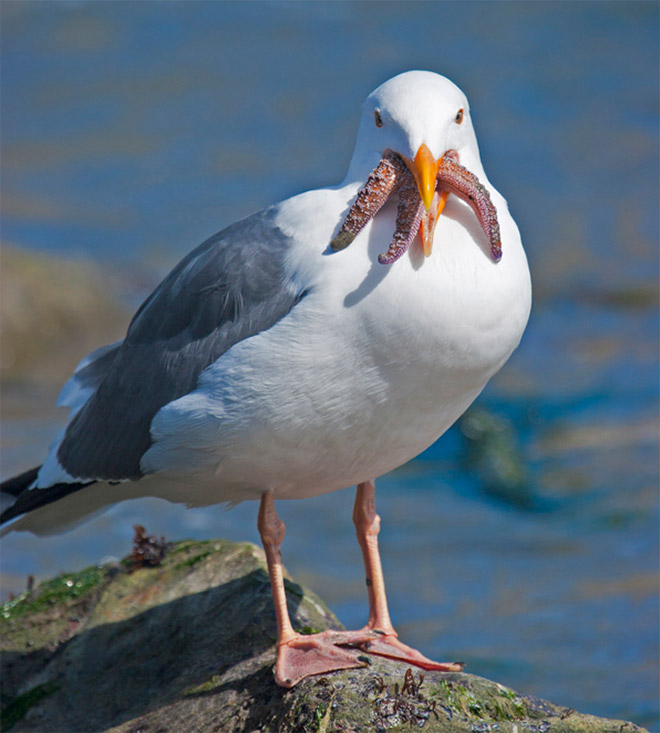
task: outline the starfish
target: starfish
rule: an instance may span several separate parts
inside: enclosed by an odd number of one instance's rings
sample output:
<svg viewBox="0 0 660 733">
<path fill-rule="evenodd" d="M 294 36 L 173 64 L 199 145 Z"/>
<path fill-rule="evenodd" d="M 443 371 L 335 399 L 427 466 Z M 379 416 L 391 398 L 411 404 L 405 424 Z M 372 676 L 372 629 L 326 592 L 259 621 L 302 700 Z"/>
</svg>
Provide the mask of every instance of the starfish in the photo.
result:
<svg viewBox="0 0 660 733">
<path fill-rule="evenodd" d="M 395 192 L 399 196 L 395 231 L 387 252 L 379 255 L 378 259 L 381 264 L 392 264 L 407 251 L 415 236 L 419 232 L 425 255 L 430 256 L 435 226 L 450 194 L 454 194 L 469 205 L 476 215 L 488 240 L 492 259 L 498 263 L 502 255 L 499 226 L 496 211 L 487 189 L 476 176 L 459 163 L 457 151 L 448 150 L 439 162 L 432 205 L 427 211 L 422 201 L 414 174 L 401 156 L 388 149 L 359 192 L 331 245 L 333 251 L 346 248 Z"/>
</svg>

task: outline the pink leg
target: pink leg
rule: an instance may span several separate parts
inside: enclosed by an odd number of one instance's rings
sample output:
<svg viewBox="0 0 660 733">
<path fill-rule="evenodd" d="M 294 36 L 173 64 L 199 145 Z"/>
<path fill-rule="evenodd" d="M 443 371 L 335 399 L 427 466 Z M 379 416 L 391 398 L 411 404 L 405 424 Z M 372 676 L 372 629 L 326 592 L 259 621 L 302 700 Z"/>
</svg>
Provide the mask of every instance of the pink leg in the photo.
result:
<svg viewBox="0 0 660 733">
<path fill-rule="evenodd" d="M 386 598 L 384 580 L 378 547 L 378 535 L 380 528 L 380 519 L 375 508 L 375 485 L 374 480 L 358 484 L 356 494 L 353 516 L 358 542 L 362 551 L 365 567 L 369 601 L 369 620 L 364 630 L 374 632 L 374 637 L 360 644 L 361 650 L 374 654 L 406 662 L 428 670 L 461 671 L 463 666 L 458 663 L 439 663 L 429 659 L 416 650 L 398 641 L 397 636 L 390 619 Z"/>
<path fill-rule="evenodd" d="M 366 575 L 366 583 L 368 591 L 369 609 L 369 619 L 366 627 L 383 635 L 397 636 L 390 620 L 386 597 L 384 580 L 378 547 L 378 536 L 380 529 L 380 518 L 375 509 L 375 484 L 373 480 L 357 485 L 353 514 L 357 538 L 362 552 Z"/>
<path fill-rule="evenodd" d="M 291 624 L 287 606 L 281 558 L 281 545 L 285 532 L 285 526 L 276 514 L 272 492 L 267 492 L 262 495 L 258 518 L 258 527 L 266 555 L 276 615 L 277 629 L 277 660 L 275 668 L 275 677 L 277 684 L 286 687 L 291 687 L 307 676 L 331 672 L 336 670 L 366 666 L 365 662 L 359 661 L 357 652 L 342 648 L 341 644 L 355 644 L 368 641 L 371 635 L 367 632 L 352 632 L 328 631 L 311 635 L 302 635 L 295 632 Z"/>
</svg>

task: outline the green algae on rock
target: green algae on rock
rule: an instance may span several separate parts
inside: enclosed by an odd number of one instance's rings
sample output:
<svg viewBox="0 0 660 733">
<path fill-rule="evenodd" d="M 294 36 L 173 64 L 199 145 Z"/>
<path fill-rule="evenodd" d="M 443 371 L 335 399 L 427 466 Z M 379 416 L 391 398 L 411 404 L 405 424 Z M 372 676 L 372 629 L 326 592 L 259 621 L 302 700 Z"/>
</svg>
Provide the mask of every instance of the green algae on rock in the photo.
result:
<svg viewBox="0 0 660 733">
<path fill-rule="evenodd" d="M 150 568 L 90 568 L 43 583 L 31 593 L 2 606 L 3 730 L 24 731 L 208 731 L 339 732 L 401 731 L 418 728 L 431 732 L 511 733 L 515 731 L 629 733 L 643 730 L 634 724 L 597 718 L 510 690 L 495 682 L 467 673 L 420 672 L 409 665 L 369 656 L 370 666 L 306 679 L 289 691 L 276 686 L 273 676 L 276 632 L 268 577 L 263 551 L 251 544 L 218 540 L 205 542 L 186 541 L 173 545 L 159 566 Z M 287 578 L 286 589 L 293 623 L 300 631 L 342 627 L 319 597 Z"/>
</svg>

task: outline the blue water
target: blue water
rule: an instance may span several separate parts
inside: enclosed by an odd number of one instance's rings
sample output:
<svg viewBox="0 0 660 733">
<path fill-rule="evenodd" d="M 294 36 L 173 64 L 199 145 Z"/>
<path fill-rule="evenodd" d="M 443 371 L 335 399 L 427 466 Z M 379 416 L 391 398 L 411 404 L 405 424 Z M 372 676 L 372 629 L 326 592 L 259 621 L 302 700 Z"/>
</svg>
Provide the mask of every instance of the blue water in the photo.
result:
<svg viewBox="0 0 660 733">
<path fill-rule="evenodd" d="M 93 259 L 146 272 L 154 281 L 194 245 L 237 218 L 299 191 L 340 181 L 350 159 L 361 101 L 370 90 L 397 71 L 427 67 L 452 77 L 468 94 L 488 176 L 508 199 L 526 242 L 535 286 L 534 311 L 522 346 L 478 401 L 513 430 L 533 502 L 529 511 L 488 494 L 483 475 L 465 472 L 466 440 L 456 428 L 416 461 L 380 481 L 378 495 L 383 524 L 382 549 L 392 613 L 402 637 L 436 658 L 467 660 L 469 670 L 586 712 L 629 719 L 658 731 L 658 642 L 658 4 L 650 2 L 420 3 L 2 2 L 2 93 L 2 238 L 21 247 Z M 184 513 L 159 502 L 125 505 L 70 534 L 44 541 L 18 534 L 3 541 L 3 591 L 18 589 L 29 571 L 40 577 L 128 553 L 133 522 L 171 538 L 218 536 L 257 540 L 254 505 Z M 366 601 L 350 517 L 351 492 L 281 506 L 288 528 L 284 559 L 292 573 L 322 594 L 348 627 L 364 623 Z M 38 463 L 60 420 L 35 384 L 21 411 L 4 416 L 3 476 Z"/>
</svg>

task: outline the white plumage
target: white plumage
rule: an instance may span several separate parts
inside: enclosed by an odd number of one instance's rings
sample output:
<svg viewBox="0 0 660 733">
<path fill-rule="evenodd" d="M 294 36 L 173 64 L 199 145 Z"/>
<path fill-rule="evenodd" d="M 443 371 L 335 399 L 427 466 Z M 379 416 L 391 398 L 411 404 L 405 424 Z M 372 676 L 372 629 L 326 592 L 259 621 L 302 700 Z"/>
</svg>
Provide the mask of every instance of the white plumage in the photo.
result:
<svg viewBox="0 0 660 733">
<path fill-rule="evenodd" d="M 277 555 L 281 538 L 271 500 L 303 498 L 359 484 L 355 518 L 359 536 L 373 531 L 373 479 L 410 460 L 429 446 L 461 415 L 518 345 L 529 315 L 532 288 L 520 236 L 504 199 L 488 180 L 482 167 L 466 97 L 452 82 L 434 73 L 413 71 L 386 82 L 366 99 L 350 169 L 342 185 L 303 193 L 236 223 L 188 256 L 142 307 L 123 342 L 90 354 L 63 390 L 61 401 L 71 407 L 72 425 L 55 441 L 29 492 L 51 492 L 53 485 L 97 482 L 24 515 L 10 527 L 50 533 L 90 512 L 125 498 L 153 495 L 192 506 L 261 498 L 260 528 L 269 559 L 279 624 L 278 682 L 289 685 L 308 674 L 359 664 L 348 652 L 327 666 L 343 642 L 336 641 L 323 662 L 305 662 L 285 621 Z M 399 155 L 414 171 L 422 147 L 439 161 L 450 149 L 488 191 L 500 226 L 502 259 L 494 263 L 485 234 L 472 208 L 452 195 L 436 225 L 431 256 L 425 258 L 419 237 L 401 259 L 388 266 L 378 263 L 397 225 L 397 203 L 388 202 L 345 249 L 335 252 L 329 247 L 357 193 L 388 149 Z M 369 592 L 372 611 L 366 630 L 394 640 L 382 589 Z M 380 573 L 377 556 L 365 554 L 368 577 Z M 104 450 L 105 435 L 124 442 L 125 450 Z M 436 664 L 416 653 L 402 658 L 417 664 Z M 144 445 L 132 463 L 125 456 L 140 440 Z M 26 497 L 13 489 L 18 505 Z M 168 386 L 159 391 L 161 373 Z"/>
<path fill-rule="evenodd" d="M 180 500 L 191 505 L 259 498 L 264 489 L 273 489 L 277 498 L 302 498 L 349 486 L 393 469 L 427 448 L 460 416 L 517 346 L 530 309 L 530 279 L 518 231 L 502 196 L 490 185 L 482 168 L 465 97 L 450 81 L 429 72 L 409 72 L 384 85 L 367 99 L 354 156 L 342 186 L 308 192 L 272 206 L 273 222 L 291 241 L 284 258 L 285 288 L 309 290 L 309 295 L 270 328 L 237 343 L 201 373 L 196 389 L 159 409 L 151 426 L 153 443 L 142 459 L 144 492 L 158 494 L 159 479 L 173 479 L 180 487 Z M 451 197 L 438 222 L 432 256 L 426 259 L 418 245 L 392 266 L 382 266 L 376 260 L 394 231 L 396 207 L 389 203 L 345 251 L 329 254 L 328 246 L 357 191 L 388 147 L 411 157 L 423 140 L 438 157 L 449 147 L 458 150 L 462 162 L 488 187 L 501 225 L 503 258 L 497 265 L 490 260 L 486 240 L 472 211 L 461 201 Z M 56 441 L 40 473 L 38 486 L 73 480 L 58 464 Z M 387 124 L 379 129 L 372 123 L 374 106 L 387 111 Z M 450 124 L 459 108 L 467 110 L 462 126 Z M 80 405 L 68 397 L 74 413 Z M 79 391 L 83 402 L 90 390 Z M 74 392 L 70 382 L 63 392 Z"/>
</svg>

